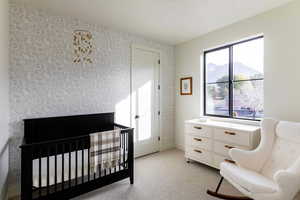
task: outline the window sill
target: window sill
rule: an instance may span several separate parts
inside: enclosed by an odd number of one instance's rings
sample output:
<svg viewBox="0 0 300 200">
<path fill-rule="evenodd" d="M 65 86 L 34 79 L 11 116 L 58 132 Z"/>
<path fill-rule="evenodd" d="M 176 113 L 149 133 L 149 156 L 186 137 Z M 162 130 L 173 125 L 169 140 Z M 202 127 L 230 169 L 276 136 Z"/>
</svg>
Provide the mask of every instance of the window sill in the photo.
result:
<svg viewBox="0 0 300 200">
<path fill-rule="evenodd" d="M 260 126 L 261 121 L 256 121 L 244 119 L 240 119 L 226 118 L 219 117 L 205 116 L 200 116 L 200 119 L 205 119 L 215 121 L 223 122 L 227 122 L 241 124 L 247 125 Z"/>
</svg>

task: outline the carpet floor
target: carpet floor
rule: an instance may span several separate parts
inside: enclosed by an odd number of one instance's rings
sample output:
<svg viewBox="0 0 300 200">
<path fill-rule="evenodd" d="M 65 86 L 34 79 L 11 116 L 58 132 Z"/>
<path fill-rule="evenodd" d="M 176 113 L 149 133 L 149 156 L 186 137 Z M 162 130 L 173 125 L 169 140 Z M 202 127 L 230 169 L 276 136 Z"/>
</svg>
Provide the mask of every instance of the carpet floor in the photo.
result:
<svg viewBox="0 0 300 200">
<path fill-rule="evenodd" d="M 215 189 L 220 179 L 219 172 L 215 169 L 209 167 L 195 162 L 187 163 L 185 162 L 184 153 L 176 149 L 153 154 L 139 158 L 135 160 L 135 184 L 130 186 L 129 179 L 124 180 L 99 189 L 75 198 L 73 200 L 155 200 L 216 200 L 216 198 L 208 196 L 205 191 L 208 189 Z M 220 192 L 237 195 L 242 195 L 232 186 L 228 182 L 224 181 L 221 187 Z"/>
</svg>

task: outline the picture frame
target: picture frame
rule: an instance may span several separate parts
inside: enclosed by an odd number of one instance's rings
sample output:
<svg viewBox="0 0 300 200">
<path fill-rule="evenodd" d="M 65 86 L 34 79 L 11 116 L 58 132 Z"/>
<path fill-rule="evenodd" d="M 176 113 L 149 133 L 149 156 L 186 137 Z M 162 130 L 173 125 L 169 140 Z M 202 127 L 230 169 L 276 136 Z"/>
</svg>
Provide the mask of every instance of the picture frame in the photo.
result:
<svg viewBox="0 0 300 200">
<path fill-rule="evenodd" d="M 193 93 L 192 77 L 183 77 L 185 78 L 181 78 L 180 81 L 180 95 L 192 95 Z"/>
</svg>

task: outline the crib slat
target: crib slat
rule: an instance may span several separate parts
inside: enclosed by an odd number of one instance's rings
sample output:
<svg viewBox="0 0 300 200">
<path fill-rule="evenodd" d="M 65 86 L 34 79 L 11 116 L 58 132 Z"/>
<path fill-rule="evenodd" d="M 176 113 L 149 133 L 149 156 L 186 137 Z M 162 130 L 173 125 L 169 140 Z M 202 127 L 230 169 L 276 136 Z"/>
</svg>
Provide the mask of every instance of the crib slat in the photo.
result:
<svg viewBox="0 0 300 200">
<path fill-rule="evenodd" d="M 75 185 L 77 185 L 78 173 L 78 141 L 76 141 L 76 148 L 75 146 L 76 153 L 75 168 L 76 172 L 75 170 Z"/>
<path fill-rule="evenodd" d="M 88 183 L 90 180 L 90 148 L 88 148 Z"/>
<path fill-rule="evenodd" d="M 102 174 L 102 168 L 101 170 L 102 166 L 102 156 L 104 155 L 100 154 L 96 156 L 101 156 L 99 157 L 101 158 L 98 157 L 98 163 L 96 163 L 98 166 L 99 174 L 99 178 L 101 178 Z M 100 145 L 98 145 L 96 150 L 98 151 L 103 150 L 98 148 L 101 148 L 102 144 L 102 139 L 102 135 L 98 135 L 98 139 L 101 143 Z"/>
<path fill-rule="evenodd" d="M 128 152 L 129 138 L 129 134 L 130 133 L 126 132 L 125 137 L 125 143 L 126 147 L 125 156 L 125 164 L 127 170 L 128 167 Z M 126 161 L 127 159 L 127 163 Z"/>
<path fill-rule="evenodd" d="M 64 190 L 64 157 L 65 147 L 64 149 L 65 145 L 66 144 L 62 143 L 62 177 L 61 178 L 62 190 Z"/>
<path fill-rule="evenodd" d="M 126 140 L 125 142 L 125 136 L 127 133 L 127 132 L 123 134 L 123 142 L 122 140 L 123 146 L 123 163 L 122 161 L 123 165 L 123 170 L 125 167 L 125 156 L 126 152 L 125 148 L 125 144 Z"/>
<path fill-rule="evenodd" d="M 128 141 L 129 143 L 128 139 L 128 135 L 129 137 L 128 133 L 128 131 L 125 135 L 125 143 L 126 147 L 125 148 L 127 153 L 128 151 Z M 127 159 L 127 154 L 125 154 L 125 159 Z"/>
<path fill-rule="evenodd" d="M 121 142 L 120 140 L 121 145 L 120 143 L 121 149 L 123 149 L 123 134 L 121 134 L 121 139 L 120 137 Z M 120 162 L 123 163 L 122 158 L 123 160 L 123 155 L 121 153 Z"/>
<path fill-rule="evenodd" d="M 49 170 L 50 172 L 49 167 L 49 156 L 50 152 L 49 148 L 50 150 L 49 146 L 45 147 L 47 148 L 46 152 L 47 150 L 47 195 L 49 195 L 49 179 L 50 175 L 48 174 L 50 173 Z"/>
<path fill-rule="evenodd" d="M 127 133 L 123 136 L 125 136 L 125 148 L 127 152 L 127 145 L 128 147 L 127 142 Z"/>
<path fill-rule="evenodd" d="M 54 187 L 55 189 L 55 193 L 57 190 L 57 157 L 58 149 L 58 145 L 56 142 L 55 149 L 55 173 L 54 178 L 55 182 L 54 180 L 55 184 L 54 182 L 55 185 Z"/>
<path fill-rule="evenodd" d="M 120 172 L 121 169 L 121 164 L 120 166 L 121 162 L 121 138 L 122 132 L 120 132 L 120 136 L 119 141 L 120 139 L 119 143 L 120 141 L 119 148 L 119 155 L 118 166 Z"/>
<path fill-rule="evenodd" d="M 69 188 L 71 188 L 71 152 L 72 144 L 70 141 L 69 146 Z"/>
<path fill-rule="evenodd" d="M 81 165 L 82 163 L 82 185 L 84 182 L 84 143 L 82 139 L 81 143 L 81 145 L 82 149 L 81 147 L 82 155 L 82 160 L 81 158 L 82 162 Z"/>
<path fill-rule="evenodd" d="M 117 163 L 115 162 L 114 168 L 114 172 L 116 172 L 117 167 Z M 117 151 L 116 154 L 118 153 Z"/>
<path fill-rule="evenodd" d="M 94 169 L 93 175 L 94 173 L 94 181 L 96 178 L 96 174 Z M 94 166 L 93 166 L 94 168 L 98 166 Z M 95 165 L 95 163 L 93 164 Z M 93 157 L 93 159 L 94 159 L 94 158 Z M 96 172 L 97 172 L 97 171 L 96 170 Z"/>
<path fill-rule="evenodd" d="M 109 149 L 110 154 L 112 154 L 112 153 L 113 147 L 112 149 L 113 144 L 110 144 Z M 108 170 L 109 174 L 111 174 L 111 167 L 110 165 Z M 113 142 L 114 142 L 114 141 L 113 140 Z"/>
<path fill-rule="evenodd" d="M 38 146 L 39 156 L 39 197 L 41 197 L 42 188 L 41 183 L 41 172 L 42 164 L 41 160 L 42 154 L 42 150 L 40 146 Z"/>
</svg>

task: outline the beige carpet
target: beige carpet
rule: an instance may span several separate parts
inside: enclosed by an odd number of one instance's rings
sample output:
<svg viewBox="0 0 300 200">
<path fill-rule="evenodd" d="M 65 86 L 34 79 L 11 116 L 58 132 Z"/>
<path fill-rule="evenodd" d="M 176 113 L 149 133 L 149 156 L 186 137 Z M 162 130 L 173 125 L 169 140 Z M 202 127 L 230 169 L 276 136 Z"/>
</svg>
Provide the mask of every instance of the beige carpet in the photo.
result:
<svg viewBox="0 0 300 200">
<path fill-rule="evenodd" d="M 185 163 L 184 154 L 182 151 L 174 149 L 142 157 L 135 160 L 135 181 L 134 185 L 130 185 L 129 180 L 124 180 L 77 197 L 76 200 L 215 200 L 216 198 L 211 197 L 206 194 L 206 188 L 214 189 L 216 186 L 220 178 L 218 171 L 212 168 L 196 163 Z M 241 194 L 225 181 L 221 187 L 220 192 L 224 192 L 232 194 Z"/>
</svg>

